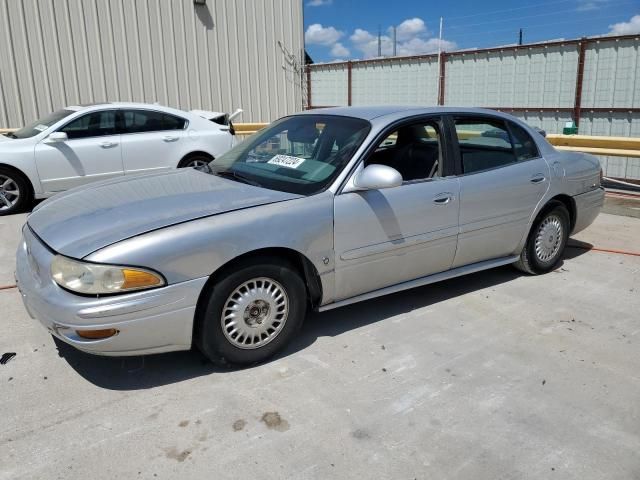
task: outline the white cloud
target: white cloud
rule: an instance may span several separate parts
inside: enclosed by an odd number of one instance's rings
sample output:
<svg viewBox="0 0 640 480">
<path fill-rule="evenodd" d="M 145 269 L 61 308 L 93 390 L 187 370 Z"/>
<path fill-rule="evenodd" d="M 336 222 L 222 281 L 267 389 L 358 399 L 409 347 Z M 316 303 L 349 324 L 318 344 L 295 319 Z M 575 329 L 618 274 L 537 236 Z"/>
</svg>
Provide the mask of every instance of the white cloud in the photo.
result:
<svg viewBox="0 0 640 480">
<path fill-rule="evenodd" d="M 422 19 L 416 17 L 411 19 L 404 20 L 402 23 L 397 26 L 396 33 L 396 37 L 398 41 L 406 41 L 418 36 L 427 34 L 427 29 L 425 24 Z"/>
<path fill-rule="evenodd" d="M 343 45 L 342 43 L 338 42 L 337 42 L 332 47 L 330 52 L 333 57 L 338 58 L 346 58 L 350 56 L 350 50 Z"/>
<path fill-rule="evenodd" d="M 315 7 L 331 5 L 333 2 L 333 0 L 310 0 L 307 4 L 307 6 Z"/>
<path fill-rule="evenodd" d="M 578 0 L 578 5 L 576 10 L 582 12 L 589 11 L 598 10 L 606 6 L 610 3 L 610 0 Z"/>
<path fill-rule="evenodd" d="M 305 42 L 308 44 L 315 44 L 328 46 L 336 43 L 344 34 L 343 32 L 337 30 L 333 27 L 324 27 L 320 24 L 312 24 L 307 29 L 305 33 Z"/>
<path fill-rule="evenodd" d="M 398 44 L 397 51 L 398 55 L 407 56 L 413 55 L 437 53 L 440 40 L 437 38 L 431 38 L 426 40 L 419 38 L 414 38 L 406 42 Z M 441 45 L 443 51 L 450 51 L 456 48 L 455 42 L 449 41 L 443 39 Z"/>
<path fill-rule="evenodd" d="M 617 35 L 621 35 L 632 34 L 640 33 L 640 15 L 636 15 L 631 18 L 629 22 L 622 22 L 611 25 L 609 25 L 610 30 L 609 34 Z"/>
<path fill-rule="evenodd" d="M 377 38 L 367 31 L 362 29 L 357 28 L 354 32 L 350 37 L 350 40 L 355 44 L 361 44 L 369 42 Z"/>
<path fill-rule="evenodd" d="M 428 31 L 423 20 L 419 18 L 414 18 L 403 21 L 397 28 L 397 55 L 405 56 L 434 53 L 438 51 L 439 40 L 436 38 L 428 38 Z M 377 35 L 362 29 L 356 29 L 350 38 L 354 48 L 362 52 L 364 58 L 378 57 L 378 40 Z M 382 35 L 380 39 L 382 56 L 389 56 L 393 54 L 393 41 L 391 35 Z M 442 40 L 442 49 L 446 51 L 454 50 L 457 46 L 453 41 Z"/>
</svg>

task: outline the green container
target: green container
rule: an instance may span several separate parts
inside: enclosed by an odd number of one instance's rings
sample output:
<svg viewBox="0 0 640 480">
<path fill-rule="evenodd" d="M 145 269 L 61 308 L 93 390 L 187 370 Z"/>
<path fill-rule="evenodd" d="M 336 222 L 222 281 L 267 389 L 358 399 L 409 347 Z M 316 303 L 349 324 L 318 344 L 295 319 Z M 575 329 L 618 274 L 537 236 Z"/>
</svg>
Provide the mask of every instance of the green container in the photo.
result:
<svg viewBox="0 0 640 480">
<path fill-rule="evenodd" d="M 572 127 L 567 127 L 563 128 L 563 134 L 566 135 L 574 135 L 578 133 L 578 127 L 574 127 L 576 126 Z"/>
</svg>

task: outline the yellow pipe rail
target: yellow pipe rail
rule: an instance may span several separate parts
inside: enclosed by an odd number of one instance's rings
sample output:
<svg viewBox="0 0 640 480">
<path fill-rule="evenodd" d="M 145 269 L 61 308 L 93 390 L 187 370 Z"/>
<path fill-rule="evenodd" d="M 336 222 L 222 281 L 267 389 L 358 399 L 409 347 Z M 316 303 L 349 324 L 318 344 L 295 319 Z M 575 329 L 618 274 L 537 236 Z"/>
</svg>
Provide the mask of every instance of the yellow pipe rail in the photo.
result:
<svg viewBox="0 0 640 480">
<path fill-rule="evenodd" d="M 626 137 L 573 135 L 548 134 L 546 139 L 559 150 L 574 151 L 588 153 L 596 155 L 628 157 L 640 158 L 640 138 Z M 234 127 L 237 135 L 244 136 L 252 135 L 269 124 L 266 123 L 234 123 Z M 0 129 L 0 134 L 10 132 L 17 129 Z M 459 132 L 466 136 L 473 136 L 476 132 Z"/>
</svg>

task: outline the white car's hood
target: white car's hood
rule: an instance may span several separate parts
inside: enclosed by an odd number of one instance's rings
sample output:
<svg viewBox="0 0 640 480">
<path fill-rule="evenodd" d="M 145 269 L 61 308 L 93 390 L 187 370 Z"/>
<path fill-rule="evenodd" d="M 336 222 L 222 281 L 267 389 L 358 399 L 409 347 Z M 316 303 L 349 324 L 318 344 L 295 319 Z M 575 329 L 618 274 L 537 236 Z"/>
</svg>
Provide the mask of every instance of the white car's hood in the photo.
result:
<svg viewBox="0 0 640 480">
<path fill-rule="evenodd" d="M 28 219 L 28 225 L 47 245 L 55 251 L 74 258 L 82 258 L 97 250 L 122 240 L 161 228 L 195 219 L 256 206 L 298 198 L 299 195 L 260 188 L 197 171 L 193 169 L 182 169 L 174 172 L 125 178 L 91 184 L 56 195 L 36 208 Z"/>
</svg>

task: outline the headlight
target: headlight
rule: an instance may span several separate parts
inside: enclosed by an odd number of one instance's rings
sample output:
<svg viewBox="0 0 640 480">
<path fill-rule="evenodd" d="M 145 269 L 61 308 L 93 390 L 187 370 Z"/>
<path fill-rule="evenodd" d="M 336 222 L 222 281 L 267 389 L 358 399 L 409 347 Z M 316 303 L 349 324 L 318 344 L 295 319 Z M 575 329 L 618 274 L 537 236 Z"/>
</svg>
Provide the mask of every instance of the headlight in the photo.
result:
<svg viewBox="0 0 640 480">
<path fill-rule="evenodd" d="M 51 273 L 55 282 L 62 287 L 77 293 L 94 295 L 118 293 L 146 289 L 165 285 L 164 279 L 158 274 L 147 270 L 130 267 L 86 263 L 58 255 L 54 259 L 51 266 Z"/>
</svg>

